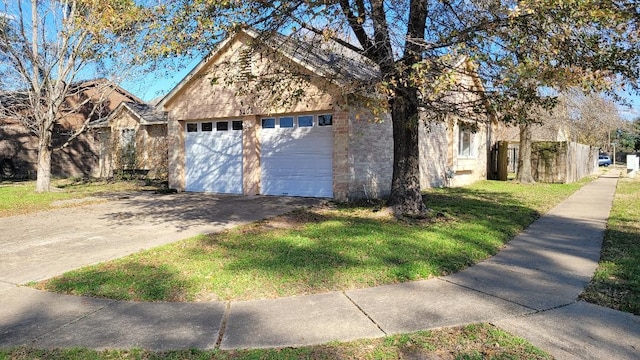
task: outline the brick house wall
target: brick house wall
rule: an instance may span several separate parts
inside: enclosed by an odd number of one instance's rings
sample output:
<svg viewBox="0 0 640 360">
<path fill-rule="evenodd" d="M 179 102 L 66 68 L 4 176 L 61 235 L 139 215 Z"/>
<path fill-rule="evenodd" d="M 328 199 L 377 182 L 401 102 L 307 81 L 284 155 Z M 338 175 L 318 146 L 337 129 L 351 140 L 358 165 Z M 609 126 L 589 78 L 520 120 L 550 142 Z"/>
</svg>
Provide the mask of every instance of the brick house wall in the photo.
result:
<svg viewBox="0 0 640 360">
<path fill-rule="evenodd" d="M 24 126 L 16 122 L 0 121 L 0 178 L 35 179 L 37 168 L 38 139 Z M 82 134 L 75 139 L 65 149 L 55 149 L 52 153 L 52 177 L 74 177 L 97 176 L 99 171 L 98 165 L 99 161 L 98 155 L 100 150 L 99 143 L 92 132 Z M 65 143 L 69 136 L 69 131 L 62 128 L 55 127 L 52 140 L 54 148 Z"/>
<path fill-rule="evenodd" d="M 101 146 L 99 133 L 91 130 L 84 132 L 70 142 L 68 146 L 62 149 L 56 149 L 66 142 L 71 134 L 82 127 L 88 116 L 106 116 L 112 111 L 123 101 L 140 101 L 134 96 L 119 88 L 114 88 L 102 79 L 85 83 L 81 94 L 65 99 L 70 107 L 76 106 L 87 98 L 96 100 L 101 99 L 100 110 L 93 114 L 89 114 L 91 106 L 85 106 L 77 113 L 71 114 L 58 121 L 54 126 L 52 138 L 53 151 L 51 160 L 53 177 L 63 178 L 68 177 L 99 177 L 101 173 L 100 161 Z M 20 123 L 10 119 L 0 119 L 0 178 L 35 178 L 37 169 L 37 155 L 38 139 L 24 126 Z"/>
<path fill-rule="evenodd" d="M 393 133 L 391 120 L 389 114 L 380 120 L 375 121 L 371 117 L 359 116 L 357 112 L 351 111 L 349 119 L 349 156 L 349 185 L 348 200 L 386 197 L 390 194 L 393 169 Z"/>
<path fill-rule="evenodd" d="M 448 185 L 446 175 L 448 170 L 451 166 L 449 151 L 450 144 L 449 133 L 446 122 L 438 122 L 426 123 L 422 120 L 419 125 L 419 145 L 420 169 L 420 183 L 422 189 L 443 187 Z"/>
</svg>

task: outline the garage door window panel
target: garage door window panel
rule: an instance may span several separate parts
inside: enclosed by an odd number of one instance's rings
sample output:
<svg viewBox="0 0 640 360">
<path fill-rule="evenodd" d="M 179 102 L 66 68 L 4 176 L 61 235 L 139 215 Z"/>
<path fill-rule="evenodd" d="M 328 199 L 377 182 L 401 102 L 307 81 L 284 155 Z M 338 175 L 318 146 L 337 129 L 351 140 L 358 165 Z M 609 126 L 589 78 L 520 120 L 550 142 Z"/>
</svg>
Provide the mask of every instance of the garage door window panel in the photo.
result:
<svg viewBox="0 0 640 360">
<path fill-rule="evenodd" d="M 196 123 L 187 123 L 187 132 L 197 132 L 198 130 L 198 124 Z"/>
<path fill-rule="evenodd" d="M 303 116 L 298 116 L 298 126 L 301 127 L 313 127 L 313 116 L 307 115 Z"/>
<path fill-rule="evenodd" d="M 318 115 L 318 126 L 332 126 L 332 116 L 333 115 L 329 114 Z"/>
<path fill-rule="evenodd" d="M 204 132 L 211 132 L 213 129 L 212 122 L 205 122 L 201 124 L 202 130 Z"/>
<path fill-rule="evenodd" d="M 232 130 L 243 130 L 243 125 L 242 121 L 232 121 Z"/>
<path fill-rule="evenodd" d="M 262 128 L 265 129 L 270 129 L 275 128 L 276 120 L 275 118 L 263 118 L 261 122 L 262 122 Z"/>
<path fill-rule="evenodd" d="M 279 121 L 280 128 L 293 128 L 294 126 L 294 118 L 292 117 L 281 117 L 280 116 Z"/>
<path fill-rule="evenodd" d="M 217 122 L 216 125 L 216 130 L 219 131 L 228 131 L 229 128 L 228 123 L 229 122 L 224 121 L 226 122 Z"/>
</svg>

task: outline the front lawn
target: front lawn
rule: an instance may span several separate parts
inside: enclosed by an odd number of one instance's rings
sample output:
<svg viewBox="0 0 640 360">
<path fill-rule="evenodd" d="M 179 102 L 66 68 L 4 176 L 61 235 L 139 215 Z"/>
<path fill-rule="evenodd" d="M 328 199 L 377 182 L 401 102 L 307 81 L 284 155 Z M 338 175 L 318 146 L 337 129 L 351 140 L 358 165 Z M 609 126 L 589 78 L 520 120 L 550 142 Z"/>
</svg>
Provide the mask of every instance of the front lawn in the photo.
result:
<svg viewBox="0 0 640 360">
<path fill-rule="evenodd" d="M 499 329 L 487 324 L 473 324 L 462 327 L 433 330 L 392 336 L 380 339 L 362 340 L 345 343 L 334 343 L 296 348 L 223 351 L 219 350 L 191 350 L 160 352 L 155 352 L 144 350 L 108 350 L 98 351 L 86 349 L 57 349 L 41 350 L 25 348 L 19 348 L 4 350 L 0 349 L 0 359 L 26 360 L 31 359 L 93 359 L 98 360 L 121 359 L 141 360 L 146 359 L 162 360 L 179 359 L 185 360 L 206 359 L 232 360 L 267 359 L 324 359 L 328 360 L 337 359 L 545 359 L 552 359 L 549 355 L 520 338 L 512 336 Z"/>
<path fill-rule="evenodd" d="M 581 296 L 584 300 L 600 305 L 640 315 L 640 178 L 636 177 L 635 179 L 625 178 L 619 180 L 616 194 L 604 238 L 600 262 L 592 280 Z"/>
<path fill-rule="evenodd" d="M 77 203 L 69 200 L 78 199 L 85 199 L 92 196 L 101 196 L 106 194 L 123 192 L 136 191 L 149 188 L 142 182 L 126 181 L 87 181 L 79 179 L 63 179 L 52 181 L 53 191 L 44 193 L 35 193 L 35 181 L 17 182 L 0 182 L 0 217 L 5 217 L 9 216 L 43 211 L 62 206 L 71 206 Z M 90 199 L 94 202 L 100 201 L 100 199 Z"/>
<path fill-rule="evenodd" d="M 153 301 L 187 301 L 270 298 L 373 286 L 427 278 L 457 272 L 494 254 L 509 240 L 538 217 L 584 184 L 550 184 L 522 185 L 509 182 L 484 181 L 470 187 L 451 189 L 435 189 L 425 194 L 425 201 L 432 210 L 430 218 L 418 221 L 397 220 L 383 211 L 375 211 L 371 207 L 333 206 L 302 210 L 214 235 L 200 236 L 138 253 L 125 258 L 73 271 L 34 286 L 57 292 L 126 300 Z"/>
</svg>

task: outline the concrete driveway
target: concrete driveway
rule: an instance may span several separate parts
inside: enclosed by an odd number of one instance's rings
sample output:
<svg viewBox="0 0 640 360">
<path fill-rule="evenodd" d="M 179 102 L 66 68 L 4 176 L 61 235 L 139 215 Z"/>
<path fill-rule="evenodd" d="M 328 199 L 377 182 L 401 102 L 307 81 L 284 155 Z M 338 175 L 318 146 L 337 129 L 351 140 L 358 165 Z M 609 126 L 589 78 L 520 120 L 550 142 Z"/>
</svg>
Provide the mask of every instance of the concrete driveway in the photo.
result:
<svg viewBox="0 0 640 360">
<path fill-rule="evenodd" d="M 298 207 L 316 204 L 319 199 L 257 196 L 248 197 L 194 193 L 184 193 L 165 195 L 149 193 L 137 193 L 126 196 L 110 196 L 104 202 L 0 219 L 0 285 L 17 284 L 46 279 L 76 268 L 121 257 L 138 251 L 187 238 L 199 234 L 218 232 L 231 227 L 284 213 Z"/>
</svg>

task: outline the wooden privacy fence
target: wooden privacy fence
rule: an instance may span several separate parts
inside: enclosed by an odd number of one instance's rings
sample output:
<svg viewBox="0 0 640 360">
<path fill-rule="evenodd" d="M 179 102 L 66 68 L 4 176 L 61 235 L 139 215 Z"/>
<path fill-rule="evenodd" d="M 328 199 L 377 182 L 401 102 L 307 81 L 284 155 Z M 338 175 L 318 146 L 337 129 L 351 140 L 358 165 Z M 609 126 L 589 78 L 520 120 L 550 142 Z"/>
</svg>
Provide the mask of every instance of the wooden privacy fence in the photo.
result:
<svg viewBox="0 0 640 360">
<path fill-rule="evenodd" d="M 532 143 L 531 165 L 533 176 L 536 182 L 553 183 L 569 183 L 577 181 L 595 172 L 597 168 L 598 148 L 574 142 L 562 142 L 540 141 Z M 507 180 L 507 173 L 517 172 L 518 154 L 518 146 L 501 140 L 494 149 L 491 156 L 490 173 L 494 179 Z"/>
</svg>

